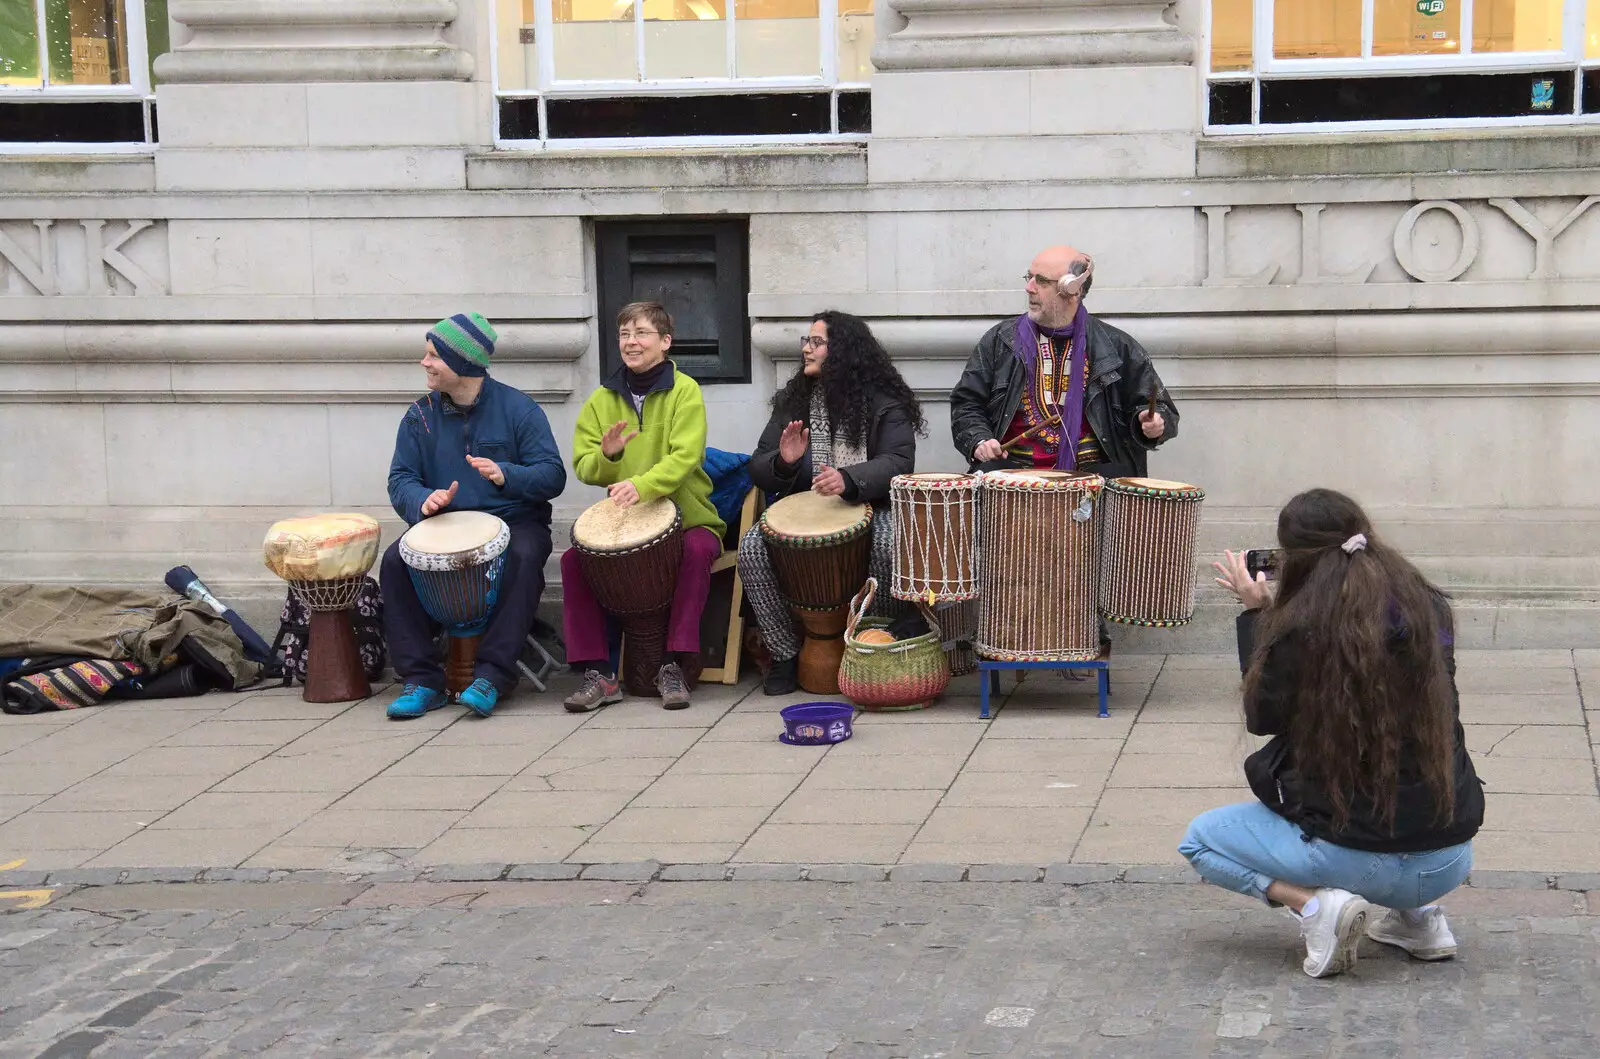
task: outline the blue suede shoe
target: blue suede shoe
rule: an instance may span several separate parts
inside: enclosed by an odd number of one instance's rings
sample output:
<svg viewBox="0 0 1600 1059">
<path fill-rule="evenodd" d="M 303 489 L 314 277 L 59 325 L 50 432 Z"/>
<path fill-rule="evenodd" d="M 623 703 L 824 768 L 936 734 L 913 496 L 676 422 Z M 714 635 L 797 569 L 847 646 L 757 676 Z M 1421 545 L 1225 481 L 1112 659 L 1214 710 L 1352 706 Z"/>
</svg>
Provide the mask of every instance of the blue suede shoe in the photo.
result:
<svg viewBox="0 0 1600 1059">
<path fill-rule="evenodd" d="M 478 678 L 467 688 L 458 694 L 457 701 L 481 717 L 490 716 L 498 701 L 499 692 L 491 682 L 484 678 Z"/>
<path fill-rule="evenodd" d="M 401 695 L 388 706 L 387 715 L 390 719 L 397 720 L 415 719 L 431 711 L 446 705 L 448 698 L 444 691 L 408 682 L 403 688 Z"/>
</svg>

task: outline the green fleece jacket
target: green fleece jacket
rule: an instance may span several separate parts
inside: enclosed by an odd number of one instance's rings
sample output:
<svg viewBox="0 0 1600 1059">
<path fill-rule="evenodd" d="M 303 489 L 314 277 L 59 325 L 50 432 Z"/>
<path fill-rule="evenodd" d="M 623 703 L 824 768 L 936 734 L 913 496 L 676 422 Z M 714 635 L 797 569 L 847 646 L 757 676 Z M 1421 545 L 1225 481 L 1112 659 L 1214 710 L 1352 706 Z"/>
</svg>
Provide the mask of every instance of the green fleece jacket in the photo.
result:
<svg viewBox="0 0 1600 1059">
<path fill-rule="evenodd" d="M 586 484 L 603 487 L 631 479 L 643 502 L 670 496 L 681 510 L 684 530 L 704 526 L 721 538 L 726 528 L 710 498 L 713 484 L 704 469 L 707 428 L 705 405 L 699 385 L 672 365 L 645 396 L 641 415 L 637 412 L 627 388 L 625 369 L 620 369 L 588 398 L 578 415 L 574 434 L 573 467 L 577 478 Z M 640 433 L 628 443 L 618 460 L 609 460 L 601 449 L 601 437 L 619 420 Z"/>
</svg>

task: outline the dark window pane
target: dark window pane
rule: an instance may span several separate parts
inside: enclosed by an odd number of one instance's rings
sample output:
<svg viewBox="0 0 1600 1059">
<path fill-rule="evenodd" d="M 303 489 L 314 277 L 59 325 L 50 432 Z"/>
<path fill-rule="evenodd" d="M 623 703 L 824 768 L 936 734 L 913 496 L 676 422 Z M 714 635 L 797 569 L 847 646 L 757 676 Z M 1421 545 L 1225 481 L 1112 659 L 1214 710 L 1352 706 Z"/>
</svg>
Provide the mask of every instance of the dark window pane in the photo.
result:
<svg viewBox="0 0 1600 1059">
<path fill-rule="evenodd" d="M 839 133 L 866 134 L 871 132 L 871 92 L 840 92 L 838 102 Z"/>
<path fill-rule="evenodd" d="M 1260 120 L 1262 124 L 1378 120 L 1415 120 L 1556 115 L 1572 113 L 1575 78 L 1572 70 L 1503 74 L 1467 74 L 1278 80 L 1261 81 Z"/>
<path fill-rule="evenodd" d="M 157 108 L 154 102 L 149 102 L 150 126 L 150 140 L 154 143 L 159 143 L 159 136 L 157 120 Z"/>
<path fill-rule="evenodd" d="M 608 374 L 620 364 L 614 316 L 624 303 L 651 299 L 662 302 L 674 318 L 675 331 L 670 356 L 681 369 L 701 382 L 748 382 L 750 377 L 748 301 L 748 221 L 609 221 L 596 223 L 602 372 Z"/>
<path fill-rule="evenodd" d="M 142 102 L 73 101 L 69 102 L 0 103 L 0 142 L 103 143 L 146 142 Z"/>
<path fill-rule="evenodd" d="M 548 100 L 549 139 L 824 134 L 830 132 L 830 99 L 828 93 L 794 93 L 790 94 L 740 94 L 688 97 L 641 96 L 612 98 Z"/>
<path fill-rule="evenodd" d="M 1251 123 L 1252 94 L 1252 82 L 1246 81 L 1211 82 L 1209 97 L 1209 125 L 1247 125 Z"/>
<path fill-rule="evenodd" d="M 500 137 L 506 140 L 539 139 L 538 117 L 538 100 L 533 98 L 500 99 Z"/>
<path fill-rule="evenodd" d="M 1600 69 L 1592 69 L 1584 72 L 1583 95 L 1583 109 L 1585 113 L 1600 113 Z"/>
</svg>

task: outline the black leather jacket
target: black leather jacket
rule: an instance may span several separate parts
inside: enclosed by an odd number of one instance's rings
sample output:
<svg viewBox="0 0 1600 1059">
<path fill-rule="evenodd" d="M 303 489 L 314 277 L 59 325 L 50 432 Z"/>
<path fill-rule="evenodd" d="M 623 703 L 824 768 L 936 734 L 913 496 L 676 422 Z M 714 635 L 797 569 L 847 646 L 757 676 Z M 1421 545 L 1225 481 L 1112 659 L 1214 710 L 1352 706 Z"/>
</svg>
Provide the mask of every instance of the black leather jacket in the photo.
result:
<svg viewBox="0 0 1600 1059">
<path fill-rule="evenodd" d="M 1090 375 L 1085 398 L 1086 416 L 1107 462 L 1084 469 L 1109 477 L 1146 476 L 1147 453 L 1178 434 L 1179 414 L 1144 349 L 1130 335 L 1091 316 L 1087 341 Z M 1014 353 L 1016 322 L 1014 318 L 996 324 L 980 338 L 950 399 L 953 444 L 974 467 L 974 449 L 985 440 L 1009 440 L 1006 433 L 1018 410 L 1027 385 L 1026 368 Z M 1138 414 L 1147 408 L 1151 391 L 1158 393 L 1157 409 L 1166 422 L 1163 437 L 1153 440 L 1146 438 L 1138 424 Z M 1075 435 L 1076 425 L 1068 425 L 1067 437 Z"/>
</svg>

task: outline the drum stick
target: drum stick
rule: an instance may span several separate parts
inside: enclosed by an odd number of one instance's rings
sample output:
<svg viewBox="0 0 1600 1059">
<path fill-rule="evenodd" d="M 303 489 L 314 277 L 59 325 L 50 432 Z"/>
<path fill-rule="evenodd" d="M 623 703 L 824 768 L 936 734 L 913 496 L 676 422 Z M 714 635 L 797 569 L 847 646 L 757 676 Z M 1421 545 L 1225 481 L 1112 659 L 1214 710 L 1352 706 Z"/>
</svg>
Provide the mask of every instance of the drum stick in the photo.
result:
<svg viewBox="0 0 1600 1059">
<path fill-rule="evenodd" d="M 1014 438 L 1009 442 L 1002 444 L 1002 450 L 1008 451 L 1020 444 L 1033 438 L 1042 431 L 1060 423 L 1060 416 L 1057 414 Z"/>
</svg>

